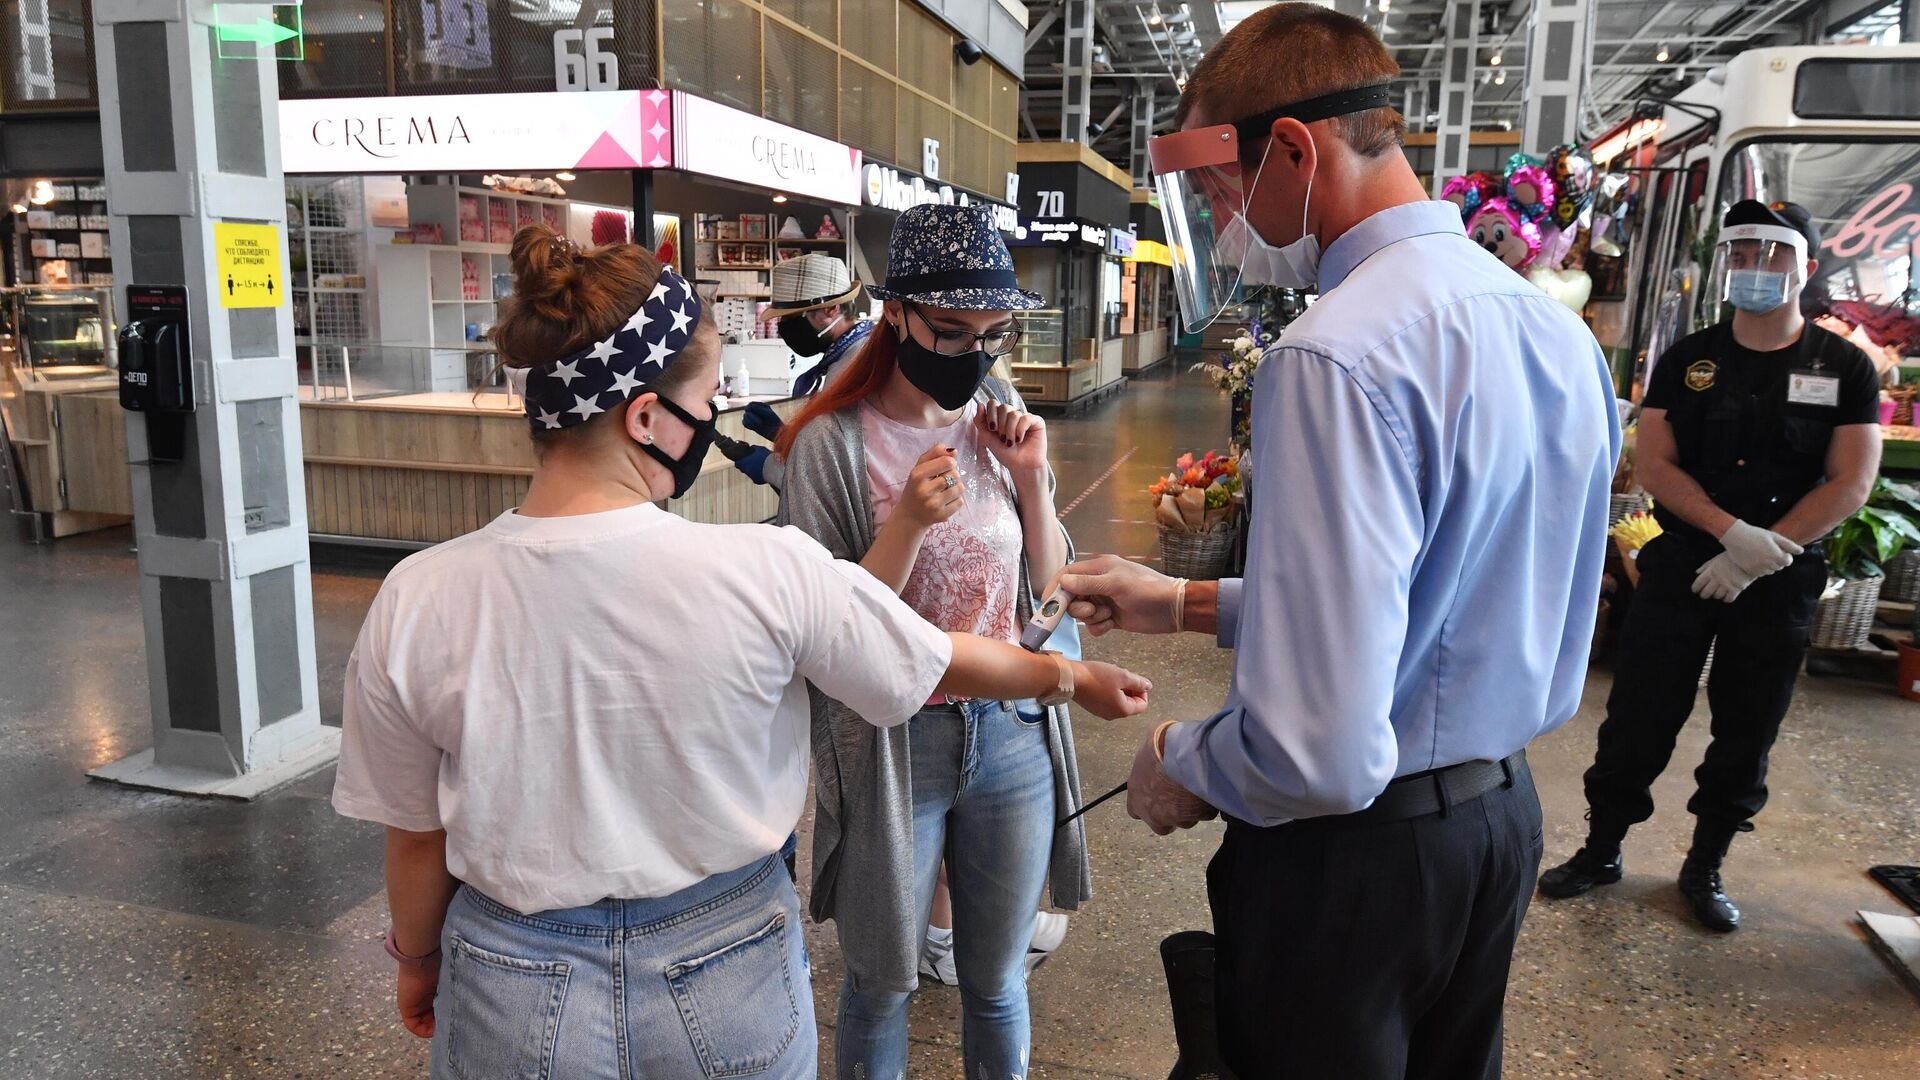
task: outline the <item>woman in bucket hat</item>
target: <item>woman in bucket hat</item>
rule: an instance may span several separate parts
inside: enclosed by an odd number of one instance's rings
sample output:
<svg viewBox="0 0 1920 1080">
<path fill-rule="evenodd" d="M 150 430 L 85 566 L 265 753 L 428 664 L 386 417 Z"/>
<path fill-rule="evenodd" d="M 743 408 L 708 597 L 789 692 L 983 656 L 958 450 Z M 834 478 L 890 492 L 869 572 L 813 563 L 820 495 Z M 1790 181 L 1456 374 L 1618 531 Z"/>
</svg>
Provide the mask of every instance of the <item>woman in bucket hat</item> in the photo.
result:
<svg viewBox="0 0 1920 1080">
<path fill-rule="evenodd" d="M 870 320 L 857 316 L 854 302 L 861 289 L 841 259 L 822 253 L 808 253 L 775 265 L 770 275 L 771 302 L 761 315 L 778 321 L 779 338 L 798 356 L 818 360 L 795 380 L 793 397 L 808 397 L 818 392 L 843 370 L 842 361 L 855 353 L 873 327 Z M 737 468 L 756 482 L 781 489 L 785 463 L 766 448 L 737 443 L 738 457 L 727 449 Z M 742 421 L 748 429 L 771 441 L 777 438 L 784 422 L 767 403 L 755 402 L 747 406 Z"/>
<path fill-rule="evenodd" d="M 814 536 L 839 558 L 858 561 L 935 625 L 1015 642 L 1032 612 L 1034 588 L 1051 580 L 1071 553 L 1056 514 L 1044 425 L 989 368 L 1016 348 L 1020 334 L 1012 312 L 1042 306 L 1041 297 L 1018 286 L 1009 252 L 983 206 L 924 205 L 902 213 L 891 237 L 887 281 L 870 292 L 886 302 L 883 318 L 846 370 L 787 425 L 776 445 L 788 464 L 780 517 Z M 1078 806 L 1079 784 L 1069 716 L 1063 707 L 936 696 L 903 728 L 872 736 L 844 705 L 813 691 L 816 798 L 813 917 L 836 920 L 847 969 L 837 1024 L 837 1066 L 840 1077 L 901 1077 L 907 1065 L 907 1009 L 942 861 L 947 864 L 955 923 L 952 939 L 964 1009 L 964 1053 L 968 1077 L 1022 1077 L 1031 1048 L 1024 963 L 1047 880 L 1056 906 L 1073 909 L 1091 893 L 1083 824 L 1054 825 Z"/>
</svg>

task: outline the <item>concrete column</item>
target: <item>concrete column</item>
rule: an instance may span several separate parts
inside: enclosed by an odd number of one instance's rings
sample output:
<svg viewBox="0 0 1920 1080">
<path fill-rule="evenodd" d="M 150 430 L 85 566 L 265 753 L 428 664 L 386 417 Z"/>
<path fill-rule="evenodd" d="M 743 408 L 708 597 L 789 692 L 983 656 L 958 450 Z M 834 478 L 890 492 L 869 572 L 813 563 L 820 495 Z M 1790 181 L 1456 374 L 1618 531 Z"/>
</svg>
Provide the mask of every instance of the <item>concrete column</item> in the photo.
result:
<svg viewBox="0 0 1920 1080">
<path fill-rule="evenodd" d="M 291 308 L 238 306 L 221 264 L 217 227 L 225 222 L 268 226 L 279 234 L 277 297 L 284 297 L 288 263 L 277 113 L 278 74 L 270 45 L 217 40 L 214 0 L 94 0 L 95 45 L 118 320 L 125 326 L 129 286 L 186 286 L 196 411 L 185 415 L 184 449 L 177 461 L 153 460 L 148 429 L 173 417 L 126 414 L 154 739 L 153 748 L 95 771 L 99 778 L 165 790 L 249 797 L 327 763 L 337 754 L 338 732 L 319 724 L 307 527 Z M 266 4 L 221 2 L 218 17 L 228 23 L 271 19 Z"/>
<path fill-rule="evenodd" d="M 1060 142 L 1088 143 L 1094 36 L 1094 0 L 1062 0 L 1062 97 Z"/>
<path fill-rule="evenodd" d="M 1543 157 L 1552 147 L 1576 141 L 1585 82 L 1591 69 L 1593 0 L 1536 0 L 1530 16 L 1522 127 L 1522 149 L 1529 154 Z"/>
<path fill-rule="evenodd" d="M 1466 173 L 1472 117 L 1475 59 L 1480 22 L 1480 0 L 1450 0 L 1443 18 L 1442 27 L 1445 34 L 1439 107 L 1440 119 L 1437 128 L 1435 168 L 1432 183 L 1433 194 L 1437 197 L 1448 178 Z"/>
<path fill-rule="evenodd" d="M 1155 91 L 1151 83 L 1143 88 L 1137 89 L 1132 96 L 1130 158 L 1130 170 L 1135 188 L 1147 188 L 1152 186 L 1152 172 L 1148 155 L 1148 143 L 1153 136 L 1157 104 Z"/>
</svg>

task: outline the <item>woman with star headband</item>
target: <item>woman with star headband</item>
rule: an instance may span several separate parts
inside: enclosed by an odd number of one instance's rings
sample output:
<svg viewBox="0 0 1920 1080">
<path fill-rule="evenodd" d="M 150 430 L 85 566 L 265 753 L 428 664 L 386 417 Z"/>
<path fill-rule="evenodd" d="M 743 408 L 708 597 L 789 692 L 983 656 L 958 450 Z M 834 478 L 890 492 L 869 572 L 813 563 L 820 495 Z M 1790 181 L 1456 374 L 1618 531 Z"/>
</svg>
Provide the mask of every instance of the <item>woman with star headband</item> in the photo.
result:
<svg viewBox="0 0 1920 1080">
<path fill-rule="evenodd" d="M 1104 717 L 1143 711 L 1147 681 L 1115 667 L 1036 656 L 1009 644 L 936 630 L 862 569 L 841 562 L 796 529 L 694 524 L 657 505 L 685 493 L 707 465 L 720 372 L 720 336 L 689 283 L 631 244 L 577 251 L 544 226 L 521 230 L 511 250 L 517 283 L 493 336 L 508 364 L 527 371 L 525 402 L 537 465 L 525 499 L 484 528 L 403 561 L 381 586 L 348 664 L 335 809 L 386 826 L 386 868 L 401 1022 L 432 1042 L 432 1076 L 814 1076 L 817 1061 L 814 1016 L 796 894 L 777 857 L 806 800 L 809 680 L 878 726 L 902 724 L 934 693 L 1071 698 Z"/>
</svg>

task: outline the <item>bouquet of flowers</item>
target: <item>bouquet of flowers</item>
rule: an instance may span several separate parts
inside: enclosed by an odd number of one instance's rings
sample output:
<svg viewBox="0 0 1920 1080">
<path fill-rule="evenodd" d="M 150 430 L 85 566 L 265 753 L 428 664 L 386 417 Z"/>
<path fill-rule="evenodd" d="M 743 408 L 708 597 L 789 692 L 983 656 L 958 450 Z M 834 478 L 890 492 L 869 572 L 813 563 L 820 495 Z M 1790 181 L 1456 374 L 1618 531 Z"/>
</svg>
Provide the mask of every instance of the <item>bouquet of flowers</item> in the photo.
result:
<svg viewBox="0 0 1920 1080">
<path fill-rule="evenodd" d="M 1226 454 L 1210 451 L 1197 460 L 1190 452 L 1176 461 L 1174 470 L 1151 485 L 1149 492 L 1153 500 L 1157 523 L 1165 529 L 1183 533 L 1209 533 L 1230 525 L 1238 515 L 1240 507 L 1236 497 L 1241 489 L 1238 454 L 1232 451 Z"/>
<path fill-rule="evenodd" d="M 1203 361 L 1194 365 L 1192 370 L 1206 373 L 1222 392 L 1232 395 L 1243 395 L 1250 393 L 1253 379 L 1268 343 L 1257 320 L 1247 330 L 1228 342 L 1228 350 L 1219 362 Z"/>
</svg>

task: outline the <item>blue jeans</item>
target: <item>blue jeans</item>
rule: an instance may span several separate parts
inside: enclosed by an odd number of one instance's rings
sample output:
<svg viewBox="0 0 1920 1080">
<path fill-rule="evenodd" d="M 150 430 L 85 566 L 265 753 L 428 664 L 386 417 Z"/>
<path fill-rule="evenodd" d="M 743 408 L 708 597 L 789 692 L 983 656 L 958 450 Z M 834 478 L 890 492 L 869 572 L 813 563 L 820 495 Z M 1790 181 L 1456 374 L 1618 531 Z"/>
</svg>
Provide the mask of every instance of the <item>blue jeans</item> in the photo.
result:
<svg viewBox="0 0 1920 1080">
<path fill-rule="evenodd" d="M 963 1052 L 968 1080 L 1005 1080 L 1026 1075 L 1031 1041 L 1024 962 L 1048 869 L 1054 825 L 1053 773 L 1043 720 L 1026 721 L 1003 701 L 977 701 L 958 706 L 928 707 L 908 722 L 913 791 L 915 884 L 921 928 L 925 926 L 943 855 L 953 904 L 955 958 L 963 1006 Z M 859 972 L 849 971 L 841 996 L 836 1043 L 837 1072 L 841 1080 L 898 1080 L 906 1075 L 909 994 L 858 988 Z"/>
<path fill-rule="evenodd" d="M 817 1072 L 817 1041 L 809 973 L 796 894 L 778 855 L 717 875 L 664 898 L 604 901 L 578 908 L 522 916 L 464 885 L 451 903 L 444 928 L 431 1067 L 432 1080 L 627 1080 L 631 1078 L 814 1077 Z"/>
</svg>

